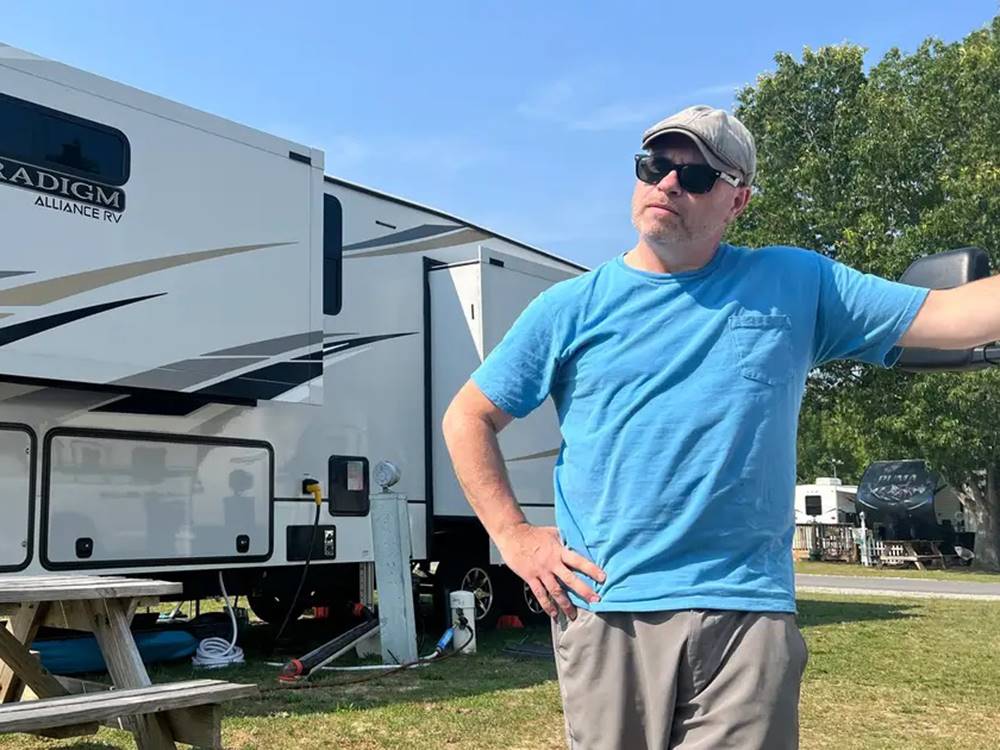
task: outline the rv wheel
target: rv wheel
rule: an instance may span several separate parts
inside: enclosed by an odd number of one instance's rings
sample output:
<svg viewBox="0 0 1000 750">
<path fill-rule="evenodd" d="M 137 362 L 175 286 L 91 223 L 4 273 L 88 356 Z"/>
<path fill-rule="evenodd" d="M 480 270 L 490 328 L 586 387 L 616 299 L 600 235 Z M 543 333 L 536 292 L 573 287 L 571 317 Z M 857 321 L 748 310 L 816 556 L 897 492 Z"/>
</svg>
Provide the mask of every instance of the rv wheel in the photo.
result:
<svg viewBox="0 0 1000 750">
<path fill-rule="evenodd" d="M 288 613 L 291 602 L 288 596 L 281 596 L 269 593 L 251 594 L 247 596 L 249 607 L 258 618 L 268 624 L 277 626 L 281 624 Z M 293 622 L 299 618 L 306 609 L 305 605 L 297 604 L 288 621 Z"/>
<path fill-rule="evenodd" d="M 475 618 L 477 630 L 485 630 L 494 628 L 506 604 L 502 594 L 501 571 L 500 567 L 483 563 L 476 563 L 456 561 L 445 561 L 440 564 L 437 571 L 440 585 L 444 592 L 463 590 L 473 593 L 476 604 Z"/>
<path fill-rule="evenodd" d="M 527 583 L 518 578 L 515 585 L 516 589 L 520 594 L 516 601 L 519 615 L 525 625 L 532 624 L 540 624 L 547 623 L 551 620 L 548 615 L 541 606 L 533 593 Z"/>
</svg>

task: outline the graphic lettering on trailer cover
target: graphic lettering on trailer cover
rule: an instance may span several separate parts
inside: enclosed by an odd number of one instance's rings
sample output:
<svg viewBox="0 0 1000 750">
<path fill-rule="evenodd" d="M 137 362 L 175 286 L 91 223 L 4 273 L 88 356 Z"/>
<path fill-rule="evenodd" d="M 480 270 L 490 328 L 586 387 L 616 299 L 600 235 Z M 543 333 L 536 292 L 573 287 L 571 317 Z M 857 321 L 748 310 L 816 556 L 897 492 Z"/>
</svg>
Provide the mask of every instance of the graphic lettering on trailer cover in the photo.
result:
<svg viewBox="0 0 1000 750">
<path fill-rule="evenodd" d="M 114 128 L 0 93 L 0 183 L 44 194 L 34 205 L 118 223 L 126 206 L 123 185 L 128 181 L 130 170 L 130 144 L 124 133 Z"/>
</svg>

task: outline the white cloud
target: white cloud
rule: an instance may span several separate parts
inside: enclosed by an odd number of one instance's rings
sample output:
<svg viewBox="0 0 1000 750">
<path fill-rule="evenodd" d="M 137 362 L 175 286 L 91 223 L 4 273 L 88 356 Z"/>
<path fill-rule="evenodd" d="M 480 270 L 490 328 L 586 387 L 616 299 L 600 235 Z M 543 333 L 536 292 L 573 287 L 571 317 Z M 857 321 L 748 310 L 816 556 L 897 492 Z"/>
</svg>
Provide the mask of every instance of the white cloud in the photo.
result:
<svg viewBox="0 0 1000 750">
<path fill-rule="evenodd" d="M 600 97 L 593 77 L 562 78 L 541 85 L 517 106 L 517 111 L 524 117 L 558 123 L 571 130 L 598 132 L 625 130 L 649 123 L 665 115 L 671 110 L 706 100 L 710 103 L 729 104 L 716 101 L 727 94 L 731 97 L 739 87 L 738 83 L 724 83 L 705 86 L 683 93 L 658 97 L 652 103 L 648 97 L 641 101 L 625 100 L 595 103 Z"/>
<path fill-rule="evenodd" d="M 517 106 L 518 113 L 531 119 L 550 120 L 560 120 L 565 117 L 566 110 L 577 96 L 577 85 L 571 79 L 566 78 L 549 82 L 539 87 Z"/>
<path fill-rule="evenodd" d="M 650 124 L 653 120 L 663 116 L 663 108 L 658 105 L 654 107 L 649 105 L 641 106 L 625 103 L 618 103 L 603 106 L 584 116 L 565 123 L 571 130 L 594 131 L 607 131 L 628 129 L 634 126 Z"/>
<path fill-rule="evenodd" d="M 494 161 L 500 157 L 499 152 L 477 141 L 461 135 L 434 135 L 430 136 L 410 136 L 386 139 L 382 146 L 385 155 L 395 161 L 451 174 L 455 174 L 480 165 Z"/>
</svg>

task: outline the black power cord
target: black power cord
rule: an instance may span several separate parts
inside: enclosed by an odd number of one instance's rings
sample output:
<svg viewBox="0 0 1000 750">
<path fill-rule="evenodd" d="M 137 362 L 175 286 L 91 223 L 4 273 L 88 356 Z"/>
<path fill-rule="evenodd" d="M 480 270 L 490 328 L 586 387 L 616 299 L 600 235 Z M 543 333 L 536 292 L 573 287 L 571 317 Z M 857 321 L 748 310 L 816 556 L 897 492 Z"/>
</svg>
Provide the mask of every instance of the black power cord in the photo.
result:
<svg viewBox="0 0 1000 750">
<path fill-rule="evenodd" d="M 303 480 L 303 493 L 313 493 L 316 501 L 316 508 L 311 537 L 305 562 L 295 595 L 292 599 L 283 621 L 273 641 L 272 648 L 277 645 L 287 626 L 296 607 L 307 577 L 310 564 L 312 559 L 318 536 L 318 529 L 322 505 L 322 498 L 318 483 L 313 480 Z"/>
</svg>

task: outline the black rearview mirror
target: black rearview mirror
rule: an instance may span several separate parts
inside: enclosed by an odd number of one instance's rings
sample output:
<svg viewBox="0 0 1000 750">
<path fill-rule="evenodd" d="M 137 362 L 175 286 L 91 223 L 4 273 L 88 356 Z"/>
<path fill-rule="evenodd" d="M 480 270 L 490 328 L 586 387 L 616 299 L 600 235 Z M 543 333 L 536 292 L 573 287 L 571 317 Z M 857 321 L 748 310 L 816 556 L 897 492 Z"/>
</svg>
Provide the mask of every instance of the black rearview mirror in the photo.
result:
<svg viewBox="0 0 1000 750">
<path fill-rule="evenodd" d="M 900 282 L 932 289 L 944 289 L 953 288 L 991 275 L 987 253 L 978 248 L 961 248 L 921 258 L 913 262 L 900 278 Z M 941 350 L 917 348 L 904 348 L 896 368 L 908 371 L 953 371 L 979 369 L 990 365 L 983 347 L 973 350 Z"/>
</svg>

